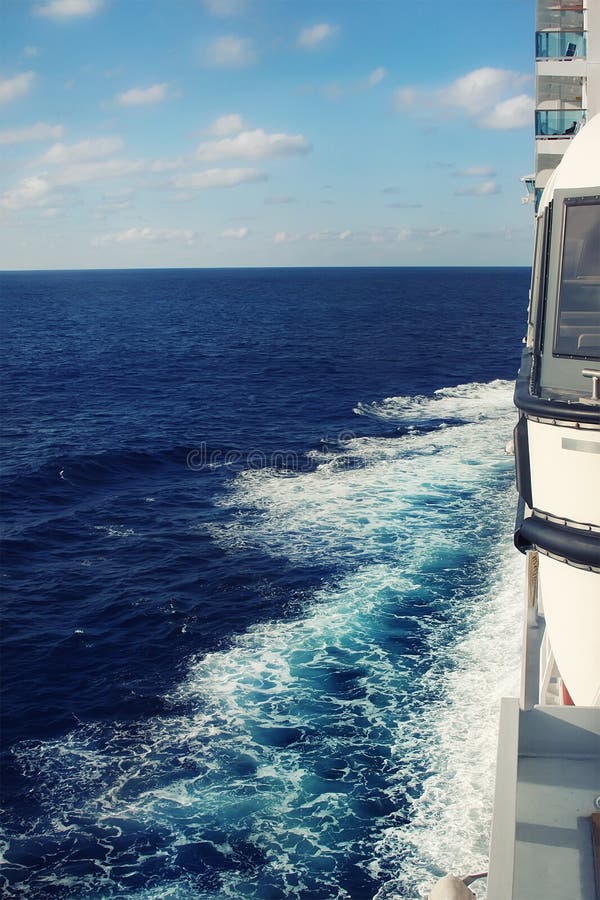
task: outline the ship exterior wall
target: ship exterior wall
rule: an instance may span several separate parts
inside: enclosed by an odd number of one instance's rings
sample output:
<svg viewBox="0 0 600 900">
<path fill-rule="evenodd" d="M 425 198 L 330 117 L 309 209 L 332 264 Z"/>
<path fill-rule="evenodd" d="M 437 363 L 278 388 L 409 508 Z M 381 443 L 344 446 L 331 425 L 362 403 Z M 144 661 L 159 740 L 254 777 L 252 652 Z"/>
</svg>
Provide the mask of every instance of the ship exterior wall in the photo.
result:
<svg viewBox="0 0 600 900">
<path fill-rule="evenodd" d="M 588 119 L 600 112 L 600 3 L 596 0 L 589 0 L 587 14 L 588 53 L 587 58 L 587 85 Z"/>
</svg>

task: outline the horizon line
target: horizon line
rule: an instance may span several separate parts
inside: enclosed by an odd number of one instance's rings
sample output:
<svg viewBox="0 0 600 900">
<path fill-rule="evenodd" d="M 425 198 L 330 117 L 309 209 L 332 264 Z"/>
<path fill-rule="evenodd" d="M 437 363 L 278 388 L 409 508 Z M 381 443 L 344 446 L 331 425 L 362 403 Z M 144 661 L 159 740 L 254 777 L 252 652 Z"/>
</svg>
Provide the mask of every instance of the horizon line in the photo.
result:
<svg viewBox="0 0 600 900">
<path fill-rule="evenodd" d="M 0 274 L 22 273 L 75 272 L 177 271 L 217 271 L 282 270 L 317 269 L 322 270 L 345 269 L 477 269 L 526 269 L 531 268 L 531 264 L 510 265 L 481 265 L 459 264 L 435 265 L 388 265 L 328 265 L 264 266 L 251 265 L 245 266 L 143 266 L 99 267 L 54 268 L 4 269 L 0 268 Z"/>
</svg>

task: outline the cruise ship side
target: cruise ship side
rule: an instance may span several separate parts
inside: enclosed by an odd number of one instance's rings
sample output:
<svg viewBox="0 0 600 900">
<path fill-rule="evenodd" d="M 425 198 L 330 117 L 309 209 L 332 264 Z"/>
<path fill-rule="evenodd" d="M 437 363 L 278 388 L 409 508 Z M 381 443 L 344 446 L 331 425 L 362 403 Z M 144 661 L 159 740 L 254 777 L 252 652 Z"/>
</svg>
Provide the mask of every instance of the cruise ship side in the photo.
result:
<svg viewBox="0 0 600 900">
<path fill-rule="evenodd" d="M 526 572 L 521 689 L 520 700 L 505 699 L 502 706 L 488 881 L 488 900 L 593 900 L 600 897 L 600 21 L 600 4 L 595 0 L 537 0 L 535 150 L 535 245 L 526 338 L 514 396 L 519 416 L 514 435 L 518 505 L 514 543 L 526 556 Z"/>
<path fill-rule="evenodd" d="M 520 415 L 515 431 L 516 472 L 519 503 L 515 541 L 519 549 L 528 553 L 529 583 L 533 584 L 530 602 L 544 618 L 546 633 L 543 646 L 544 670 L 540 675 L 539 701 L 592 706 L 600 704 L 600 114 L 582 128 L 544 188 L 536 218 L 536 239 L 527 337 L 515 392 L 515 402 Z"/>
<path fill-rule="evenodd" d="M 514 398 L 519 414 L 514 440 L 519 501 L 514 543 L 527 557 L 523 660 L 520 700 L 503 700 L 488 881 L 488 900 L 594 900 L 600 892 L 600 114 L 581 127 L 543 189 L 536 216 L 536 237 L 527 335 Z"/>
<path fill-rule="evenodd" d="M 514 396 L 518 417 L 514 435 L 518 505 L 515 529 L 515 546 L 526 555 L 521 686 L 520 697 L 502 700 L 487 888 L 487 900 L 600 900 L 600 0 L 537 0 L 536 37 L 535 174 L 524 178 L 535 206 L 535 245 L 526 335 Z M 434 887 L 430 900 L 458 900 L 479 896 L 477 884 L 482 875 L 462 877 L 449 874 Z"/>
</svg>

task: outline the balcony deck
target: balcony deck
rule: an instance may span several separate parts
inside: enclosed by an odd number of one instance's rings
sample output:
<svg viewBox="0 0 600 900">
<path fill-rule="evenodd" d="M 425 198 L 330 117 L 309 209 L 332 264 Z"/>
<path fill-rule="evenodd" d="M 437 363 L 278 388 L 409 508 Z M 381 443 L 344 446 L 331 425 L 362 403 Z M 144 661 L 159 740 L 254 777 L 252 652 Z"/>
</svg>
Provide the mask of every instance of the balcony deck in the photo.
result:
<svg viewBox="0 0 600 900">
<path fill-rule="evenodd" d="M 600 792 L 600 708 L 568 707 L 536 707 L 521 711 L 517 700 L 505 700 L 502 707 L 494 815 L 487 900 L 538 900 L 542 897 L 548 900 L 593 900 L 596 896 L 591 814 L 598 811 L 594 803 Z"/>
</svg>

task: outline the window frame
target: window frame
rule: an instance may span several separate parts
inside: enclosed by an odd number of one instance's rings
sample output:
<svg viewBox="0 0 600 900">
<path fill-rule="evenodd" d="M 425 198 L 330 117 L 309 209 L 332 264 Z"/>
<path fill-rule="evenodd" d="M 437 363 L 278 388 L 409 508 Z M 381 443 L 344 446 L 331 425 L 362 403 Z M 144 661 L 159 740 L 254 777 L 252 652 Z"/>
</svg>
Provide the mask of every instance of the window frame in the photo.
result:
<svg viewBox="0 0 600 900">
<path fill-rule="evenodd" d="M 596 355 L 560 352 L 558 348 L 562 305 L 563 285 L 563 272 L 567 231 L 567 221 L 569 208 L 588 206 L 600 206 L 600 195 L 594 194 L 586 196 L 564 197 L 562 204 L 562 216 L 560 242 L 560 264 L 558 274 L 556 303 L 553 327 L 552 358 L 599 361 L 600 354 Z"/>
<path fill-rule="evenodd" d="M 552 247 L 552 229 L 554 218 L 554 201 L 551 201 L 543 211 L 542 216 L 539 267 L 537 274 L 538 281 L 537 290 L 536 307 L 532 323 L 536 340 L 534 349 L 541 355 L 544 351 L 544 343 L 546 328 L 546 315 L 548 295 L 549 271 L 549 266 Z"/>
</svg>

